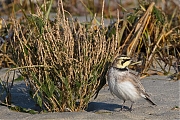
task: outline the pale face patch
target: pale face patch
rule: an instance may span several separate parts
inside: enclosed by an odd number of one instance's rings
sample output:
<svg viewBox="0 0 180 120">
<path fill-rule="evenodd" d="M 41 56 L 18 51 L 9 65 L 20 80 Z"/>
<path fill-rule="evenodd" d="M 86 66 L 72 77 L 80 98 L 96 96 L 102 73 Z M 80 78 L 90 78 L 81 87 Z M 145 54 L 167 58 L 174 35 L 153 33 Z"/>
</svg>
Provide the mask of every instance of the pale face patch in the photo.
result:
<svg viewBox="0 0 180 120">
<path fill-rule="evenodd" d="M 131 61 L 130 57 L 124 57 L 126 56 L 123 57 L 121 56 L 117 58 L 116 59 L 114 63 L 114 67 L 121 68 L 122 68 L 122 69 L 127 67 L 131 62 Z"/>
<path fill-rule="evenodd" d="M 117 68 L 126 68 L 131 62 L 131 60 L 126 61 L 124 60 L 119 60 L 117 63 Z"/>
</svg>

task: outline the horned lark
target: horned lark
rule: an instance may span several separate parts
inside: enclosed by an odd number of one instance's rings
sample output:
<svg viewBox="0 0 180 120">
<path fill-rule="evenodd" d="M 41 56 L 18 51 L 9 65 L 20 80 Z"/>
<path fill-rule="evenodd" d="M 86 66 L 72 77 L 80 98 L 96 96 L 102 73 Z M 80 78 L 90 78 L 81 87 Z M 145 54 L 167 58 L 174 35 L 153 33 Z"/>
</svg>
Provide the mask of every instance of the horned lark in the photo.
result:
<svg viewBox="0 0 180 120">
<path fill-rule="evenodd" d="M 124 105 L 124 104 L 126 100 L 130 100 L 131 102 L 131 107 L 128 109 L 131 111 L 134 102 L 141 97 L 143 98 L 153 105 L 157 105 L 150 99 L 150 96 L 146 93 L 144 88 L 140 82 L 139 79 L 139 77 L 132 73 L 128 70 L 128 66 L 130 65 L 131 61 L 130 57 L 124 56 L 118 56 L 114 61 L 112 65 L 109 69 L 107 75 L 107 79 L 109 87 L 110 90 L 112 94 L 116 95 L 118 98 L 123 100 L 124 102 L 123 102 L 121 110 L 123 109 Z"/>
</svg>

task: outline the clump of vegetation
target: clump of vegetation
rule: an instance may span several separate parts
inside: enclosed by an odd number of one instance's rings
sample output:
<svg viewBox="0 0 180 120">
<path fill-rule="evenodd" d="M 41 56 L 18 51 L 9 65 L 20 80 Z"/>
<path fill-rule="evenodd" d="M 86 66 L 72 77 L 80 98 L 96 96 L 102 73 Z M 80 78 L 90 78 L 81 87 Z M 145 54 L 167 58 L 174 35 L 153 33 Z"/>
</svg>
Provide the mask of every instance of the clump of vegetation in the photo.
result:
<svg viewBox="0 0 180 120">
<path fill-rule="evenodd" d="M 100 24 L 98 24 L 95 15 L 93 20 L 87 24 L 82 24 L 77 20 L 76 20 L 71 17 L 67 18 L 66 14 L 71 15 L 64 9 L 62 0 L 58 0 L 57 14 L 54 21 L 49 20 L 49 15 L 52 5 L 53 0 L 46 2 L 41 6 L 37 6 L 37 12 L 33 11 L 31 14 L 27 14 L 22 10 L 23 16 L 19 19 L 14 16 L 11 20 L 11 27 L 14 34 L 8 42 L 7 52 L 10 60 L 13 61 L 13 68 L 10 70 L 19 70 L 27 83 L 30 87 L 30 94 L 42 110 L 53 111 L 77 111 L 84 110 L 87 106 L 94 94 L 98 95 L 99 90 L 106 84 L 105 76 L 111 61 L 116 56 L 120 54 L 126 54 L 133 57 L 135 61 L 142 60 L 142 64 L 133 68 L 140 72 L 141 76 L 153 74 L 149 69 L 158 65 L 164 72 L 158 71 L 164 74 L 168 74 L 174 63 L 177 63 L 177 68 L 178 68 L 180 37 L 179 30 L 179 26 L 174 27 L 170 24 L 175 17 L 177 11 L 174 11 L 174 16 L 172 16 L 170 22 L 167 18 L 167 16 L 152 3 L 148 6 L 142 5 L 132 14 L 123 16 L 125 17 L 121 21 L 117 15 L 117 21 L 107 27 L 104 26 L 103 19 L 103 14 Z M 169 70 L 165 69 L 166 65 L 169 65 Z M 104 8 L 102 6 L 102 14 Z"/>
<path fill-rule="evenodd" d="M 47 19 L 45 14 L 39 9 L 36 15 L 34 14 L 26 15 L 25 13 L 25 18 L 20 21 L 16 19 L 13 19 L 14 37 L 13 41 L 11 42 L 12 52 L 13 56 L 12 57 L 21 73 L 27 81 L 30 86 L 31 91 L 31 95 L 37 102 L 40 107 L 48 111 L 66 111 L 67 109 L 70 111 L 77 111 L 85 109 L 90 99 L 94 93 L 99 83 L 103 77 L 104 72 L 106 63 L 115 52 L 117 48 L 115 40 L 107 41 L 105 36 L 106 30 L 99 27 L 95 30 L 96 26 L 93 25 L 93 24 L 87 27 L 81 24 L 77 21 L 69 21 L 65 16 L 63 4 L 61 0 L 58 7 L 57 15 L 54 21 L 51 21 Z"/>
</svg>

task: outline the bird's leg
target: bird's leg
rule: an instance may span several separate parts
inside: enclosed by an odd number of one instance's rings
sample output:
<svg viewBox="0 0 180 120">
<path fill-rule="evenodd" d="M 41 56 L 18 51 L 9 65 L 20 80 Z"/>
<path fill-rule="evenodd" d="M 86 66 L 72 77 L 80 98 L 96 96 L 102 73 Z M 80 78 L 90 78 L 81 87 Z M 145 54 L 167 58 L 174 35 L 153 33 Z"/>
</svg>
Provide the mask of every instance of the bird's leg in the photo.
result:
<svg viewBox="0 0 180 120">
<path fill-rule="evenodd" d="M 124 108 L 125 100 L 124 100 L 122 105 L 121 110 Z"/>
<path fill-rule="evenodd" d="M 132 107 L 134 103 L 134 101 L 131 101 L 131 106 L 129 110 L 130 110 L 130 113 L 132 111 Z"/>
</svg>

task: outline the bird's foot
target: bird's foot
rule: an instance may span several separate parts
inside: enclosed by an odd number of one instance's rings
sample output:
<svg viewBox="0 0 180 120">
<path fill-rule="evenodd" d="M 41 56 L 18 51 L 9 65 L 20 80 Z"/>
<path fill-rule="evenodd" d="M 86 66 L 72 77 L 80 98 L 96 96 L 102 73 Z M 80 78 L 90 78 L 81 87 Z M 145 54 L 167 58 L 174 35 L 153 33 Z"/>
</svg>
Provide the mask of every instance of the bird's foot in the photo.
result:
<svg viewBox="0 0 180 120">
<path fill-rule="evenodd" d="M 125 106 L 126 107 L 122 106 L 118 111 L 120 112 L 121 111 L 128 111 L 129 109 Z"/>
<path fill-rule="evenodd" d="M 131 106 L 129 109 L 129 112 L 132 112 L 133 110 Z"/>
</svg>

